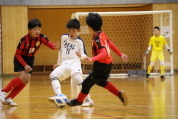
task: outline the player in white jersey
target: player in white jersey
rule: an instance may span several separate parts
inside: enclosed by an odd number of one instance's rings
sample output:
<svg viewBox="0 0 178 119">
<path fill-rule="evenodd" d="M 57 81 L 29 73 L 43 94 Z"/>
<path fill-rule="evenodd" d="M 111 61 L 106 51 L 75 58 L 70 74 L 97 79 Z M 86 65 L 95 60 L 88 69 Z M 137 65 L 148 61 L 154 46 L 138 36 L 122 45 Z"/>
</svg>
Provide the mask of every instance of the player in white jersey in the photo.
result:
<svg viewBox="0 0 178 119">
<path fill-rule="evenodd" d="M 83 59 L 86 57 L 86 53 L 83 40 L 78 36 L 78 34 L 80 31 L 80 22 L 76 19 L 71 19 L 67 24 L 66 26 L 68 29 L 69 34 L 62 35 L 61 40 L 61 47 L 58 53 L 58 62 L 53 67 L 54 69 L 50 75 L 51 82 L 55 95 L 62 94 L 61 89 L 60 81 L 64 80 L 70 76 L 71 76 L 71 80 L 75 80 L 75 82 L 79 85 L 76 85 L 81 87 L 80 83 L 81 84 L 83 81 L 82 76 L 81 59 Z M 90 95 L 89 94 L 86 98 L 86 99 L 82 106 L 93 106 L 93 102 L 90 97 Z M 47 98 L 50 102 L 54 102 L 54 97 Z M 80 58 L 75 54 L 81 54 L 80 57 Z"/>
</svg>

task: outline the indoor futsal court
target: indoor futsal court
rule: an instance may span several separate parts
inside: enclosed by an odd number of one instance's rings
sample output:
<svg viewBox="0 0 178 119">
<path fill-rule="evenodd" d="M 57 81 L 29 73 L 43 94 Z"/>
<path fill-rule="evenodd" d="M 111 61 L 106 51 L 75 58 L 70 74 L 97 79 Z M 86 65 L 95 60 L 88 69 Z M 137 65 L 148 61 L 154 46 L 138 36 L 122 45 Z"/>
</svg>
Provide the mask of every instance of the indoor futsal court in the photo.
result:
<svg viewBox="0 0 178 119">
<path fill-rule="evenodd" d="M 13 107 L 5 106 L 1 105 L 0 119 L 178 119 L 177 99 L 178 95 L 177 94 L 178 90 L 177 87 L 178 81 L 176 80 L 178 76 L 176 73 L 174 76 L 166 76 L 166 81 L 161 81 L 159 76 L 151 76 L 148 81 L 144 76 L 134 76 L 128 77 L 122 76 L 108 79 L 120 89 L 126 91 L 129 99 L 129 103 L 127 107 L 123 106 L 119 99 L 111 94 L 106 90 L 95 85 L 91 90 L 90 94 L 92 99 L 94 100 L 94 107 L 79 107 L 81 106 L 71 107 L 67 106 L 63 108 L 56 107 L 54 103 L 48 102 L 47 98 L 53 95 L 53 91 L 51 88 L 51 84 L 49 80 L 48 76 L 33 76 L 30 83 L 14 100 L 18 105 L 18 107 Z M 65 95 L 69 98 L 67 99 L 72 99 L 71 95 L 72 96 L 76 97 L 77 88 L 76 90 L 75 87 L 71 87 L 71 83 L 70 80 L 65 80 L 67 81 L 62 82 L 62 90 Z M 2 77 L 3 81 L 2 86 L 4 86 L 10 81 L 12 77 Z M 71 93 L 71 89 L 73 89 L 73 94 Z"/>
<path fill-rule="evenodd" d="M 42 3 L 38 0 L 33 0 L 29 3 L 28 0 L 17 0 L 13 2 L 9 0 L 1 0 L 0 3 L 0 92 L 5 87 L 15 78 L 19 76 L 17 72 L 14 72 L 14 66 L 13 61 L 15 52 L 20 39 L 30 32 L 27 27 L 28 22 L 32 19 L 37 18 L 42 23 L 41 32 L 43 34 L 53 43 L 61 40 L 61 35 L 68 33 L 68 29 L 65 27 L 68 21 L 75 18 L 79 20 L 81 30 L 79 35 L 84 41 L 87 54 L 88 57 L 92 57 L 92 39 L 93 35 L 89 33 L 88 27 L 86 23 L 86 17 L 89 12 L 96 12 L 102 17 L 103 23 L 101 30 L 105 32 L 110 40 L 120 51 L 128 56 L 128 60 L 125 62 L 116 54 L 110 49 L 113 60 L 111 73 L 108 80 L 120 90 L 125 91 L 129 100 L 128 106 L 124 107 L 120 99 L 105 89 L 96 85 L 92 87 L 89 94 L 94 102 L 94 106 L 85 107 L 79 106 L 71 107 L 67 105 L 64 107 L 58 107 L 53 103 L 48 101 L 49 97 L 55 96 L 49 75 L 53 70 L 53 65 L 57 63 L 59 50 L 52 50 L 42 44 L 35 56 L 31 79 L 29 83 L 25 87 L 13 100 L 18 106 L 3 105 L 0 100 L 0 119 L 178 119 L 178 62 L 178 51 L 177 47 L 178 29 L 178 0 L 153 0 L 141 1 L 134 0 L 130 1 L 116 0 L 109 1 L 95 0 L 95 2 L 83 0 L 75 0 L 75 2 L 70 0 L 62 1 L 52 0 L 46 0 Z M 147 78 L 146 72 L 150 65 L 151 51 L 145 56 L 150 39 L 153 35 L 153 29 L 156 25 L 160 28 L 160 33 L 165 39 L 170 49 L 169 50 L 165 47 L 162 49 L 164 54 L 164 65 L 165 79 L 160 78 L 162 63 L 156 60 L 152 69 L 149 77 Z M 60 82 L 62 91 L 62 94 L 65 94 L 69 100 L 77 98 L 78 94 L 81 90 L 77 87 L 77 83 L 70 78 Z M 90 74 L 93 68 L 93 62 L 88 62 L 84 60 L 81 60 L 81 65 L 84 79 Z M 40 44 L 37 42 L 36 46 Z"/>
</svg>

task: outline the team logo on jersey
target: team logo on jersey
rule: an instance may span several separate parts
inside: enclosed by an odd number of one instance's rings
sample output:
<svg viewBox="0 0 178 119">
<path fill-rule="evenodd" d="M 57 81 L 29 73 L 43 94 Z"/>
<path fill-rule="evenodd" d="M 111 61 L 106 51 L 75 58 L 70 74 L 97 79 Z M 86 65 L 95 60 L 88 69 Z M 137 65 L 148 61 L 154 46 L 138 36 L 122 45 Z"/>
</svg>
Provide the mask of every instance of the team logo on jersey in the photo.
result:
<svg viewBox="0 0 178 119">
<path fill-rule="evenodd" d="M 37 43 L 36 41 L 36 46 L 39 46 L 40 44 L 39 40 Z"/>
</svg>

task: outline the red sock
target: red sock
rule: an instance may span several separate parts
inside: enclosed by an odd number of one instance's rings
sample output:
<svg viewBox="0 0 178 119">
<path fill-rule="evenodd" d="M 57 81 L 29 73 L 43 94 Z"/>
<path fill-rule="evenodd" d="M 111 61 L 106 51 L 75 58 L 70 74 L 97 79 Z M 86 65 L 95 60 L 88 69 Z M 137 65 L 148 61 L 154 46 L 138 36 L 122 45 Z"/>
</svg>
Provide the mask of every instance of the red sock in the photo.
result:
<svg viewBox="0 0 178 119">
<path fill-rule="evenodd" d="M 81 92 L 80 92 L 77 98 L 77 101 L 81 103 L 82 103 L 85 98 L 88 94 L 84 94 Z"/>
<path fill-rule="evenodd" d="M 4 92 L 8 93 L 9 92 L 17 86 L 21 84 L 22 83 L 24 83 L 19 79 L 21 78 L 17 77 L 13 79 L 12 79 L 8 85 L 3 89 L 1 90 Z"/>
<path fill-rule="evenodd" d="M 107 85 L 104 87 L 116 96 L 118 97 L 119 93 L 118 95 L 119 91 L 113 84 L 108 81 Z"/>
<path fill-rule="evenodd" d="M 9 98 L 13 99 L 26 85 L 22 83 L 20 85 L 16 86 L 6 98 L 6 99 Z"/>
</svg>

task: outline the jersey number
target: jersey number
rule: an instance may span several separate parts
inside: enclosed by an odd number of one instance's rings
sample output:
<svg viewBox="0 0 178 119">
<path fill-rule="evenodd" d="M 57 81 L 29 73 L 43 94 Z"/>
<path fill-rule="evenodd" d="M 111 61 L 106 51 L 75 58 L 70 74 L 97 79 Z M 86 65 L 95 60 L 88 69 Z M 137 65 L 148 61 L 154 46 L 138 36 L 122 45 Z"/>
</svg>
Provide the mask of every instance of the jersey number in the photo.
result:
<svg viewBox="0 0 178 119">
<path fill-rule="evenodd" d="M 29 51 L 29 53 L 33 53 L 35 50 L 35 48 L 30 48 Z"/>
</svg>

